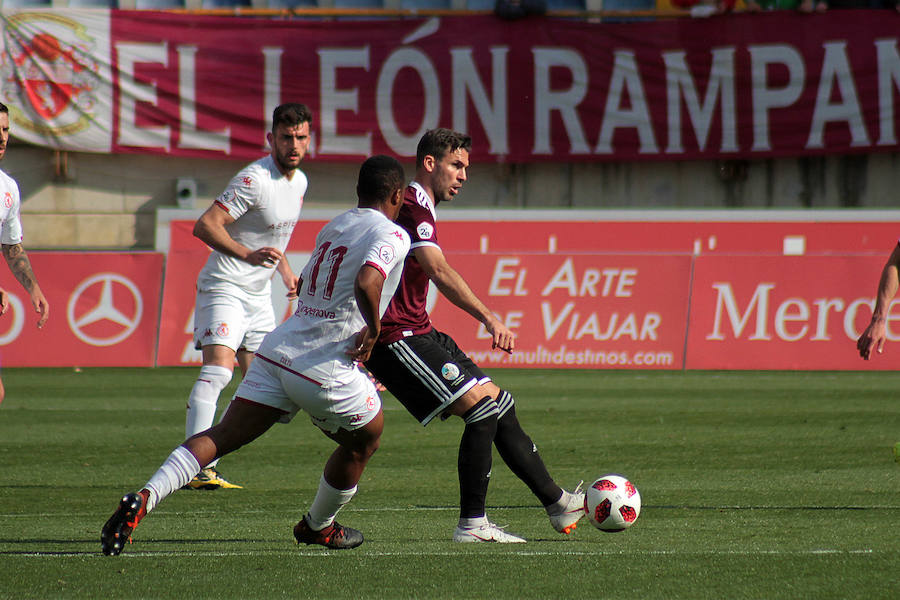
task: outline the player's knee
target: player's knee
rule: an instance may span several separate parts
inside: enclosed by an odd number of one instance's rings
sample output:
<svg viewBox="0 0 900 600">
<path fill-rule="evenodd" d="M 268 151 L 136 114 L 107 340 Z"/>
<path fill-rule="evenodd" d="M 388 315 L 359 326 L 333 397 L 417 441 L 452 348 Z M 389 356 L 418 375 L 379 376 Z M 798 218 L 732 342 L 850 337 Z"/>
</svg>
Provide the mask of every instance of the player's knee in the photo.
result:
<svg viewBox="0 0 900 600">
<path fill-rule="evenodd" d="M 364 443 L 356 443 L 352 445 L 343 447 L 346 454 L 352 462 L 363 465 L 367 464 L 368 462 L 380 446 L 380 438 L 366 440 Z"/>
<path fill-rule="evenodd" d="M 360 454 L 363 462 L 367 462 L 375 453 L 379 449 L 380 445 L 380 438 L 376 438 L 378 439 L 370 440 L 361 450 Z"/>
<path fill-rule="evenodd" d="M 486 398 L 490 398 L 490 395 L 484 386 L 480 385 L 475 385 L 467 391 L 455 401 L 450 406 L 445 412 L 454 415 L 462 417 L 471 411 L 474 407 L 478 405 Z"/>
<path fill-rule="evenodd" d="M 493 381 L 487 381 L 480 385 L 484 394 L 489 395 L 494 399 L 497 400 L 502 391 Z"/>
<path fill-rule="evenodd" d="M 232 370 L 218 365 L 204 365 L 201 368 L 196 381 L 195 386 L 208 386 L 216 397 L 231 381 L 233 374 Z M 192 394 L 191 398 L 206 398 L 207 394 Z"/>
<path fill-rule="evenodd" d="M 226 422 L 222 421 L 203 433 L 199 434 L 194 437 L 205 436 L 214 447 L 214 452 L 216 459 L 235 451 L 256 438 L 249 436 L 241 427 L 233 425 L 233 422 Z"/>
<path fill-rule="evenodd" d="M 365 438 L 359 446 L 358 452 L 364 459 L 366 462 L 380 447 L 381 435 L 370 435 Z"/>
</svg>

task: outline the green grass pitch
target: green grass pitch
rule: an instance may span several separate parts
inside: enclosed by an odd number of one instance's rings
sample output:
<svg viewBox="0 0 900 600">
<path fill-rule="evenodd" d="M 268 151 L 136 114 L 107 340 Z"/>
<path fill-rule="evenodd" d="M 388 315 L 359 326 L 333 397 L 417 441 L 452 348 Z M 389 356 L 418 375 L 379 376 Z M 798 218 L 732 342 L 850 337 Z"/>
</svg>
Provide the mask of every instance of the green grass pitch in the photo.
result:
<svg viewBox="0 0 900 600">
<path fill-rule="evenodd" d="M 100 554 L 99 531 L 124 492 L 139 489 L 173 448 L 183 440 L 184 406 L 197 369 L 6 369 L 2 374 L 8 397 L 0 407 L 0 598 L 348 598 L 585 599 L 900 598 L 900 468 L 890 450 L 900 439 L 900 373 L 763 372 L 495 371 L 496 380 L 516 396 L 519 416 L 558 482 L 569 487 L 613 471 L 629 476 L 643 494 L 643 512 L 632 529 L 609 535 L 583 522 L 569 539 L 555 533 L 531 494 L 496 457 L 487 504 L 491 519 L 530 541 L 523 545 L 461 545 L 450 542 L 457 515 L 456 449 L 462 427 L 458 419 L 421 428 L 391 396 L 385 395 L 386 427 L 381 447 L 364 475 L 357 497 L 340 513 L 340 521 L 364 531 L 366 543 L 353 551 L 294 545 L 291 529 L 309 505 L 332 444 L 301 415 L 220 462 L 220 469 L 245 490 L 181 491 L 166 499 L 140 526 L 120 557 Z"/>
</svg>

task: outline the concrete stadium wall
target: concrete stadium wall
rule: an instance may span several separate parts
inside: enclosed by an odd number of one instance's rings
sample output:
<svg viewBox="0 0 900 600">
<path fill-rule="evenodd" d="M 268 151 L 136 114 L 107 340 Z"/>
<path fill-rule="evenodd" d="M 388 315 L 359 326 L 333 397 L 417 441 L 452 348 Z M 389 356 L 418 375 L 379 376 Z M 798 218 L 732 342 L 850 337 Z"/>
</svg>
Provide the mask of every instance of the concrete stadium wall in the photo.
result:
<svg viewBox="0 0 900 600">
<path fill-rule="evenodd" d="M 671 162 L 543 164 L 475 164 L 470 168 L 468 184 L 453 204 L 454 208 L 481 209 L 504 208 L 615 209 L 825 209 L 881 209 L 898 207 L 897 191 L 900 187 L 900 154 L 882 154 L 717 162 L 709 161 Z M 194 178 L 198 194 L 185 208 L 205 209 L 243 163 L 238 161 L 78 153 L 61 153 L 13 142 L 0 167 L 18 180 L 23 198 L 22 215 L 27 249 L 146 249 L 153 248 L 157 209 L 176 206 L 176 179 Z M 311 183 L 305 202 L 305 207 L 341 209 L 355 202 L 356 164 L 318 162 L 313 156 L 303 164 Z M 413 163 L 403 164 L 411 177 Z"/>
</svg>

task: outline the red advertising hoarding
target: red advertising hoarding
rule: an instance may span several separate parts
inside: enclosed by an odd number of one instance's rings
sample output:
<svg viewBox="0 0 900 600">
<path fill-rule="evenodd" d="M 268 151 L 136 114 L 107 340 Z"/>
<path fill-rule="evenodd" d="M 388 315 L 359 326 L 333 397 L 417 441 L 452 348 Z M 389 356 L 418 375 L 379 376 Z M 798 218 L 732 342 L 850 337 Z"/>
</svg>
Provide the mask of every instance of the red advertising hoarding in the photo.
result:
<svg viewBox="0 0 900 600">
<path fill-rule="evenodd" d="M 490 350 L 490 338 L 478 323 L 433 291 L 430 299 L 432 320 L 486 368 L 507 367 L 669 369 L 894 369 L 900 362 L 900 310 L 895 302 L 889 319 L 887 352 L 865 363 L 857 355 L 854 342 L 869 321 L 879 274 L 892 245 L 896 243 L 891 223 L 709 223 L 693 228 L 683 224 L 617 223 L 582 223 L 577 238 L 569 223 L 543 222 L 540 235 L 533 222 L 466 222 L 464 227 L 449 221 L 442 233 L 448 259 L 467 279 L 475 291 L 518 336 L 514 355 Z M 177 233 L 173 225 L 162 293 L 163 255 L 159 253 L 32 252 L 29 256 L 51 306 L 50 319 L 42 331 L 35 328 L 36 316 L 25 293 L 6 268 L 0 271 L 0 285 L 10 294 L 10 308 L 0 318 L 0 366 L 135 366 L 199 364 L 191 343 L 195 278 L 209 251 L 197 239 Z M 297 271 L 304 263 L 320 221 L 298 230 L 287 256 Z M 660 248 L 645 253 L 547 249 L 552 244 L 562 247 L 624 245 L 624 240 L 640 240 L 650 246 L 654 237 Z M 273 283 L 273 304 L 280 319 L 291 314 L 279 282 Z M 865 254 L 852 254 L 845 245 L 862 241 L 873 248 Z M 692 244 L 694 239 L 703 239 L 699 253 L 670 249 Z M 754 239 L 760 252 L 747 252 Z M 803 247 L 822 251 L 801 253 Z"/>
<path fill-rule="evenodd" d="M 157 253 L 30 252 L 29 257 L 41 287 L 50 305 L 50 319 L 40 331 L 35 326 L 37 319 L 28 296 L 6 268 L 0 269 L 0 286 L 10 294 L 11 306 L 0 318 L 0 366 L 154 366 L 164 256 Z"/>
<path fill-rule="evenodd" d="M 896 359 L 879 356 L 868 362 L 861 361 L 854 344 L 870 320 L 878 278 L 885 257 L 835 256 L 732 256 L 700 256 L 695 259 L 685 368 L 693 369 L 894 369 L 900 366 L 900 346 L 894 348 Z M 900 311 L 893 311 L 888 323 L 889 345 L 900 341 Z"/>
<path fill-rule="evenodd" d="M 518 335 L 517 350 L 512 355 L 490 350 L 490 339 L 482 326 L 432 290 L 430 300 L 432 321 L 485 367 L 716 369 L 881 369 L 900 365 L 888 359 L 863 362 L 855 353 L 855 340 L 867 323 L 881 266 L 897 239 L 898 225 L 890 222 L 588 221 L 510 221 L 442 220 L 440 226 L 444 252 L 486 304 Z M 195 277 L 208 251 L 191 233 L 192 221 L 172 221 L 158 360 L 161 365 L 198 364 L 200 355 L 191 349 Z M 301 221 L 288 248 L 289 259 L 298 273 L 323 221 Z M 278 283 L 273 283 L 273 302 L 282 317 L 291 313 Z M 900 323 L 890 332 L 890 341 L 900 341 Z"/>
<path fill-rule="evenodd" d="M 467 279 L 475 292 L 517 336 L 516 351 L 512 354 L 490 350 L 490 336 L 481 324 L 437 294 L 430 314 L 435 327 L 452 335 L 459 345 L 479 364 L 485 367 L 640 368 L 682 368 L 685 328 L 689 296 L 691 259 L 689 255 L 553 254 L 487 255 L 452 253 L 447 258 Z"/>
</svg>

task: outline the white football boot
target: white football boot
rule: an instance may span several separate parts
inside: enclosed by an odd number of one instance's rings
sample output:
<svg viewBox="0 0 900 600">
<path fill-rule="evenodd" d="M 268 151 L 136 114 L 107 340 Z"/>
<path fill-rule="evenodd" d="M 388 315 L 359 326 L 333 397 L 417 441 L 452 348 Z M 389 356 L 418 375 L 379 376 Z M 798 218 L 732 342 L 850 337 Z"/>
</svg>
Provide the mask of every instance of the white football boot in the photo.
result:
<svg viewBox="0 0 900 600">
<path fill-rule="evenodd" d="M 569 534 L 576 529 L 578 521 L 586 514 L 584 509 L 585 495 L 582 489 L 583 480 L 576 487 L 574 491 L 567 493 L 564 489 L 563 496 L 568 495 L 568 500 L 564 506 L 559 506 L 559 502 L 546 508 L 552 526 L 558 533 Z"/>
<path fill-rule="evenodd" d="M 457 526 L 452 538 L 454 542 L 469 543 L 487 542 L 506 543 L 526 543 L 525 539 L 506 532 L 501 527 L 489 522 L 478 526 L 469 528 Z"/>
</svg>

